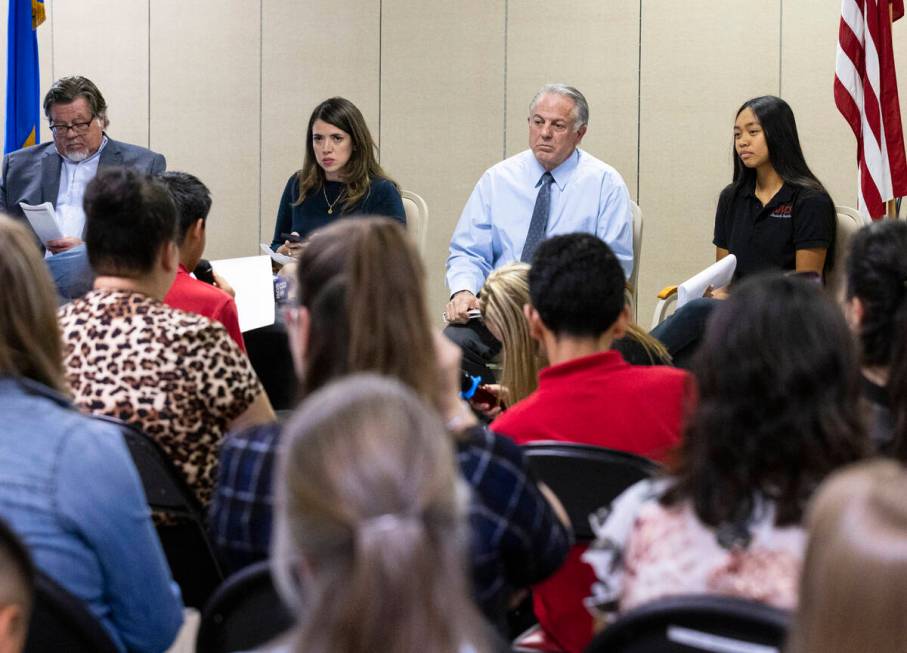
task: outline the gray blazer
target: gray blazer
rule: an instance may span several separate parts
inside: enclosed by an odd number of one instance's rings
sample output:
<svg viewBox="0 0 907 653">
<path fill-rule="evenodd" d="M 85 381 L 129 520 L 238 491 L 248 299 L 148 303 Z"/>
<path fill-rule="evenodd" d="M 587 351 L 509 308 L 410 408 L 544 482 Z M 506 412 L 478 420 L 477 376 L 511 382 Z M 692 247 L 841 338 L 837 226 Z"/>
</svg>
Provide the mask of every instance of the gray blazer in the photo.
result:
<svg viewBox="0 0 907 653">
<path fill-rule="evenodd" d="M 58 194 L 62 161 L 53 145 L 53 141 L 18 150 L 4 156 L 2 164 L 2 178 L 0 182 L 0 209 L 13 217 L 25 219 L 19 203 L 38 204 L 49 202 L 55 205 Z M 99 166 L 122 166 L 136 169 L 151 174 L 158 174 L 166 169 L 165 157 L 146 148 L 113 140 L 108 137 L 108 141 L 100 156 Z"/>
</svg>

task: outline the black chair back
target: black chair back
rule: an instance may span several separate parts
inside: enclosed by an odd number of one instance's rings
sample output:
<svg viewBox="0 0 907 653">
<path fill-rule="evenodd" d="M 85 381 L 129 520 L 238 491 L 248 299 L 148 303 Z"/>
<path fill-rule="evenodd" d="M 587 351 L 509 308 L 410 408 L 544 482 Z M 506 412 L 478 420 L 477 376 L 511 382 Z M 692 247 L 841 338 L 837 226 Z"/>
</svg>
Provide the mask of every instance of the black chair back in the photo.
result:
<svg viewBox="0 0 907 653">
<path fill-rule="evenodd" d="M 39 570 L 36 574 L 35 598 L 24 653 L 58 653 L 62 651 L 69 653 L 117 653 L 117 649 L 107 632 L 82 601 L 74 596 Z"/>
<path fill-rule="evenodd" d="M 114 424 L 120 428 L 141 480 L 148 503 L 153 512 L 175 517 L 179 523 L 158 526 L 158 534 L 174 578 L 181 587 L 184 603 L 190 606 L 201 608 L 224 577 L 207 532 L 204 511 L 193 492 L 157 443 L 144 433 L 131 425 L 109 416 L 94 416 L 100 420 Z"/>
<path fill-rule="evenodd" d="M 738 598 L 710 595 L 690 595 L 665 598 L 641 606 L 624 614 L 593 639 L 584 653 L 778 653 L 782 651 L 790 620 L 788 612 L 763 604 Z"/>
<path fill-rule="evenodd" d="M 560 500 L 569 515 L 577 542 L 589 542 L 595 538 L 588 521 L 588 516 L 600 508 L 609 504 L 626 488 L 657 473 L 660 467 L 650 460 L 625 452 L 588 445 L 563 442 L 535 442 L 523 446 L 531 467 L 537 478 L 546 484 Z"/>
<path fill-rule="evenodd" d="M 196 653 L 226 653 L 234 651 L 256 649 L 291 629 L 295 623 L 295 619 L 278 595 L 272 580 L 268 561 L 262 561 L 239 571 L 225 581 L 214 594 L 203 611 L 196 643 Z"/>
<path fill-rule="evenodd" d="M 286 326 L 277 320 L 274 324 L 247 331 L 243 335 L 244 341 L 249 359 L 272 405 L 275 410 L 292 409 L 296 402 L 297 382 L 288 340 Z"/>
</svg>

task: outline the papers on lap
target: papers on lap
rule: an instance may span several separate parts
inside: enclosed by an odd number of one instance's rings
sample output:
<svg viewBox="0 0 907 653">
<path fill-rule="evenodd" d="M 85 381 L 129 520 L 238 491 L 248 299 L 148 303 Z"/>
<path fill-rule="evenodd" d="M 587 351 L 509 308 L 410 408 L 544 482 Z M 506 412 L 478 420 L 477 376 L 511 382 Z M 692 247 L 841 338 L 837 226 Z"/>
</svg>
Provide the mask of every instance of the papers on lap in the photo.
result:
<svg viewBox="0 0 907 653">
<path fill-rule="evenodd" d="M 730 283 L 736 268 L 737 259 L 732 253 L 723 258 L 684 282 L 678 286 L 677 309 L 689 301 L 702 297 L 708 287 L 719 288 L 726 286 Z"/>
</svg>

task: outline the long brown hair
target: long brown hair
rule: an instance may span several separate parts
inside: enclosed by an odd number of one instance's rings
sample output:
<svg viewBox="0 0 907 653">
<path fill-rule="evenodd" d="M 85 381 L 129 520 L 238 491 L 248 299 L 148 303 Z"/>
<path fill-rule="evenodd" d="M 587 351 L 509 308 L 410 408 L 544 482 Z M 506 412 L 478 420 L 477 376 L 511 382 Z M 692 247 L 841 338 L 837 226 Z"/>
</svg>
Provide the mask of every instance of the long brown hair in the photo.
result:
<svg viewBox="0 0 907 653">
<path fill-rule="evenodd" d="M 55 290 L 47 269 L 42 260 L 33 236 L 24 226 L 0 214 L 0 288 L 3 288 L 0 301 L 0 374 L 31 379 L 62 393 L 67 392 L 64 373 L 61 338 L 56 316 L 57 306 Z"/>
<path fill-rule="evenodd" d="M 876 460 L 851 467 L 831 477 L 819 490 L 810 507 L 808 518 L 809 542 L 802 576 L 798 614 L 788 642 L 787 653 L 849 653 L 855 651 L 878 653 L 898 653 L 907 650 L 907 633 L 903 621 L 907 605 L 907 505 L 903 499 L 907 494 L 907 473 L 897 462 Z"/>
<path fill-rule="evenodd" d="M 410 390 L 395 380 L 371 375 L 354 375 L 324 387 L 304 401 L 284 431 L 284 445 L 276 487 L 276 512 L 272 562 L 279 588 L 292 605 L 305 605 L 296 650 L 311 653 L 417 653 L 455 653 L 467 646 L 482 653 L 487 649 L 482 621 L 467 591 L 466 553 L 469 541 L 466 519 L 467 490 L 457 474 L 453 451 L 440 418 Z"/>
<path fill-rule="evenodd" d="M 676 482 L 662 499 L 666 506 L 689 500 L 701 522 L 715 528 L 728 526 L 737 531 L 748 526 L 756 509 L 756 496 L 773 501 L 776 511 L 775 526 L 799 525 L 807 501 L 823 479 L 838 468 L 861 459 L 867 451 L 867 442 L 858 408 L 859 387 L 857 358 L 853 340 L 840 310 L 815 284 L 800 278 L 772 273 L 745 279 L 712 313 L 692 368 L 697 381 L 697 403 L 686 424 L 676 470 Z"/>
<path fill-rule="evenodd" d="M 298 302 L 310 310 L 311 324 L 301 387 L 304 397 L 340 375 L 370 371 L 399 379 L 428 401 L 438 403 L 439 374 L 437 367 L 435 349 L 427 310 L 424 267 L 415 247 L 400 224 L 385 218 L 355 218 L 338 221 L 315 232 L 298 263 Z"/>
<path fill-rule="evenodd" d="M 313 126 L 316 120 L 321 120 L 349 134 L 352 146 L 350 158 L 343 169 L 347 191 L 342 206 L 344 211 L 351 209 L 365 198 L 369 191 L 371 182 L 376 179 L 385 179 L 397 186 L 385 173 L 378 162 L 376 154 L 377 148 L 360 111 L 353 103 L 343 97 L 333 97 L 322 102 L 313 110 L 307 127 L 305 156 L 302 169 L 296 173 L 299 185 L 298 199 L 294 205 L 300 205 L 310 193 L 320 191 L 326 181 L 324 170 L 318 165 L 313 146 Z"/>
</svg>

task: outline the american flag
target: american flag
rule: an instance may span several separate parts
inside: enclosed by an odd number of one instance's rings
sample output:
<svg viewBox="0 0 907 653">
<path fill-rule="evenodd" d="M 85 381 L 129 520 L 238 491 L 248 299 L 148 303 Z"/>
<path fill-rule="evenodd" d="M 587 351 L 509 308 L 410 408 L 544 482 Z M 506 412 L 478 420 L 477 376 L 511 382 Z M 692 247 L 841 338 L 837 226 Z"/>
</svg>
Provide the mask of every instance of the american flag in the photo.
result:
<svg viewBox="0 0 907 653">
<path fill-rule="evenodd" d="M 836 57 L 834 91 L 835 103 L 853 130 L 857 141 L 859 209 L 863 214 L 875 219 L 885 216 L 885 201 L 907 195 L 907 166 L 899 105 L 891 29 L 892 21 L 904 16 L 904 0 L 843 0 Z"/>
</svg>

